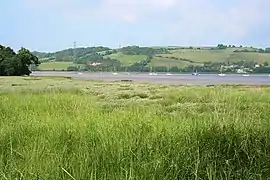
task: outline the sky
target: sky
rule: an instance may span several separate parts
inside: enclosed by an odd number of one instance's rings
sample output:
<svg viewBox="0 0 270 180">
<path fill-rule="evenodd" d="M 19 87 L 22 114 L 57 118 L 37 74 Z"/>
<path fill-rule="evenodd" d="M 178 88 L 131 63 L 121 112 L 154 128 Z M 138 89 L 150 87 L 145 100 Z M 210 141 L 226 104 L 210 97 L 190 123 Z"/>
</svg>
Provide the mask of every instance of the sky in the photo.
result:
<svg viewBox="0 0 270 180">
<path fill-rule="evenodd" d="M 216 45 L 220 43 L 227 44 L 244 45 L 258 47 L 266 47 L 270 46 L 270 0 L 2 0 L 0 8 L 0 43 L 15 49 L 25 47 L 31 50 L 49 52 L 55 51 L 72 47 L 75 40 L 78 47 L 95 46 L 101 45 L 113 48 L 130 45 L 149 46 L 166 46 L 170 45 L 189 46 L 209 46 Z"/>
</svg>

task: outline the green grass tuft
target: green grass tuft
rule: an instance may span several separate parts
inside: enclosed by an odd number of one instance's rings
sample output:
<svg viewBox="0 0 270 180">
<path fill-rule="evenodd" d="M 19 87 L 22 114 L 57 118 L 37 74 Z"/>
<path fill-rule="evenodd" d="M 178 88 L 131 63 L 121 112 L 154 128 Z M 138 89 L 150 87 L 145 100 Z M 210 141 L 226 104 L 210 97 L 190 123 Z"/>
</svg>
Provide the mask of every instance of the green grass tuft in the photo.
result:
<svg viewBox="0 0 270 180">
<path fill-rule="evenodd" d="M 0 78 L 1 91 L 0 96 L 0 173 L 1 179 L 121 179 L 266 179 L 270 177 L 270 119 L 270 91 L 268 87 L 234 86 L 195 87 L 177 86 L 165 86 L 131 83 L 111 83 L 76 80 L 62 78 L 35 78 L 27 77 L 13 78 Z M 21 86 L 12 86 L 12 84 L 21 84 Z"/>
</svg>

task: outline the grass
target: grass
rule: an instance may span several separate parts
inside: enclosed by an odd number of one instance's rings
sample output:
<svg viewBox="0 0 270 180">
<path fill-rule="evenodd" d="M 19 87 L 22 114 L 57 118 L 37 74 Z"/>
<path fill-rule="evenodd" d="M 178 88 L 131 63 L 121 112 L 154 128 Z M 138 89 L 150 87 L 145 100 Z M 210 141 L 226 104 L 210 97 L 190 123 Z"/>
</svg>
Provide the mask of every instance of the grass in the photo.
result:
<svg viewBox="0 0 270 180">
<path fill-rule="evenodd" d="M 171 66 L 181 67 L 185 67 L 189 65 L 190 63 L 191 65 L 191 63 L 179 60 L 172 59 L 168 58 L 164 58 L 167 57 L 165 54 L 163 59 L 162 57 L 156 57 L 155 55 L 151 61 L 151 65 L 155 67 L 156 66 L 173 67 Z M 161 56 L 163 55 L 158 55 Z"/>
<path fill-rule="evenodd" d="M 262 64 L 262 63 L 266 62 L 270 63 L 270 53 L 241 52 L 235 53 L 232 51 L 239 50 L 245 50 L 243 49 L 251 50 L 255 49 L 247 47 L 239 48 L 229 48 L 222 50 L 213 50 L 209 47 L 194 47 L 194 49 L 179 49 L 182 48 L 176 46 L 177 50 L 169 50 L 170 54 L 158 54 L 152 58 L 151 66 L 163 66 L 170 67 L 174 66 L 179 67 L 186 67 L 189 65 L 198 66 L 202 66 L 204 62 L 225 62 L 229 61 L 232 62 L 236 62 L 242 60 L 250 61 L 254 61 Z M 126 55 L 119 52 L 118 53 L 112 54 L 104 57 L 110 57 L 110 58 L 119 60 L 123 66 L 130 66 L 137 62 L 140 62 L 148 57 L 144 55 Z M 39 67 L 39 69 L 44 70 L 66 70 L 70 66 L 83 66 L 78 64 L 74 64 L 71 62 L 48 62 L 46 63 L 42 63 Z M 187 62 L 180 59 L 190 60 L 194 62 Z M 161 48 L 157 46 L 151 48 Z M 172 58 L 179 58 L 177 60 Z M 167 47 L 168 48 L 174 48 L 173 47 Z M 196 48 L 202 48 L 200 49 L 195 49 Z M 166 47 L 162 47 L 162 48 L 166 48 Z"/>
<path fill-rule="evenodd" d="M 252 49 L 250 48 L 227 48 L 229 49 L 221 50 L 214 50 L 200 49 L 202 50 L 194 49 L 184 49 L 170 50 L 171 54 L 160 54 L 161 57 L 157 57 L 153 59 L 153 63 L 158 66 L 162 66 L 170 64 L 174 64 L 179 67 L 184 67 L 190 64 L 193 65 L 201 65 L 205 62 L 211 61 L 212 62 L 227 62 L 225 61 L 236 62 L 241 60 L 250 61 L 254 61 L 258 63 L 269 62 L 270 62 L 270 54 L 268 53 L 243 52 L 236 53 L 232 52 L 235 50 L 246 49 Z M 189 63 L 179 60 L 169 59 L 172 57 L 186 59 L 193 61 L 195 62 L 193 63 Z"/>
<path fill-rule="evenodd" d="M 174 50 L 169 50 L 170 54 L 157 54 L 152 60 L 152 66 L 164 66 L 171 67 L 169 66 L 185 67 L 189 65 L 198 66 L 202 66 L 204 62 L 227 62 L 227 61 L 231 62 L 235 62 L 243 60 L 250 61 L 254 61 L 261 64 L 265 62 L 270 63 L 270 53 L 243 52 L 234 53 L 233 51 L 238 50 L 256 50 L 256 48 L 246 47 L 238 48 L 240 47 L 233 48 L 229 48 L 222 50 L 210 50 L 214 47 L 193 47 L 193 49 L 188 49 L 188 47 L 172 46 L 154 46 L 150 48 L 177 48 Z M 109 55 L 103 57 L 108 57 L 119 60 L 123 66 L 130 66 L 137 62 L 140 62 L 146 59 L 148 57 L 145 55 L 126 55 L 120 52 Z M 42 70 L 66 70 L 70 66 L 83 66 L 78 64 L 74 64 L 71 62 L 50 62 L 46 63 L 42 63 L 39 68 Z M 194 62 L 189 62 L 181 60 L 180 59 L 184 59 L 193 61 Z M 99 52 L 99 54 L 104 54 L 105 52 L 104 50 L 103 52 Z M 178 58 L 179 60 L 173 59 L 174 58 Z"/>
<path fill-rule="evenodd" d="M 233 62 L 243 60 L 250 61 L 254 61 L 262 64 L 262 63 L 266 62 L 270 63 L 270 53 L 254 53 L 242 52 L 240 53 L 236 53 L 229 55 L 231 56 L 227 58 L 226 61 L 230 61 Z"/>
<path fill-rule="evenodd" d="M 45 62 L 47 63 L 42 63 L 39 65 L 39 69 L 42 70 L 65 70 L 70 66 L 81 66 L 83 65 L 75 64 L 72 62 Z"/>
<path fill-rule="evenodd" d="M 145 60 L 147 56 L 143 55 L 126 55 L 119 52 L 119 53 L 112 54 L 107 57 L 109 57 L 113 59 L 115 59 L 119 60 L 122 64 L 124 66 L 131 65 L 137 62 L 139 62 Z"/>
<path fill-rule="evenodd" d="M 169 67 L 169 68 L 174 66 L 177 67 L 182 67 L 180 68 L 186 67 L 190 65 L 201 66 L 202 64 L 203 63 L 198 63 L 194 62 L 194 63 L 189 62 L 177 59 L 173 59 L 169 57 L 174 57 L 173 55 L 169 54 L 163 55 L 165 54 L 160 54 L 158 55 L 153 57 L 152 61 L 151 59 L 151 64 L 152 66 L 156 66 L 156 67 L 158 66 Z"/>
<path fill-rule="evenodd" d="M 270 110 L 270 87 L 232 86 L 215 86 L 211 87 L 187 86 L 167 86 L 147 84 L 104 82 L 73 80 L 68 78 L 14 77 L 0 78 L 0 173 L 1 179 L 133 179 L 255 179 L 269 179 L 270 157 Z"/>
<path fill-rule="evenodd" d="M 227 57 L 231 54 L 229 51 L 223 50 L 180 50 L 182 51 L 177 50 L 175 51 L 173 51 L 171 55 L 167 55 L 170 56 L 180 58 L 188 59 L 193 61 L 196 62 L 201 62 L 201 63 L 209 61 L 216 62 L 221 62 L 225 61 Z"/>
</svg>

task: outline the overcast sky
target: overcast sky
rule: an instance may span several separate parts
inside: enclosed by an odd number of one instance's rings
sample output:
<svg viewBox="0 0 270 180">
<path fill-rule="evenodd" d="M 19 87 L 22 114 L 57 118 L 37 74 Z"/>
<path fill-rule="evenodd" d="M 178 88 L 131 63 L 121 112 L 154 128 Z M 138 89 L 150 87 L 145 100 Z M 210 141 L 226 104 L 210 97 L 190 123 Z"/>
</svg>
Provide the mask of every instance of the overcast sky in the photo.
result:
<svg viewBox="0 0 270 180">
<path fill-rule="evenodd" d="M 161 45 L 215 45 L 219 43 L 241 45 L 239 44 L 263 47 L 270 45 L 270 0 L 2 0 L 0 8 L 1 13 L 0 20 L 0 44 L 11 46 L 16 49 L 23 46 L 32 50 L 45 51 L 53 51 L 68 48 L 73 46 L 73 41 L 76 41 L 78 46 L 95 46 L 100 45 L 112 47 L 117 47 L 120 45 L 138 45 L 142 46 Z"/>
</svg>

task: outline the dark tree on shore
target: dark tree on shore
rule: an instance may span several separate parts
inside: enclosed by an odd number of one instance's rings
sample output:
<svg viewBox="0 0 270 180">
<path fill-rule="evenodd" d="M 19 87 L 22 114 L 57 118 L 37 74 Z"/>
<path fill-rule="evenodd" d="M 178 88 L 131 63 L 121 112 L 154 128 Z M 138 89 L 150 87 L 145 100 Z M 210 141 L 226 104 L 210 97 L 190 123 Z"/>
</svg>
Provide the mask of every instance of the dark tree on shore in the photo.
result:
<svg viewBox="0 0 270 180">
<path fill-rule="evenodd" d="M 31 53 L 28 49 L 22 48 L 16 53 L 9 47 L 7 47 L 0 45 L 0 76 L 18 76 L 29 75 L 31 74 L 30 67 L 32 65 L 38 66 L 40 63 L 37 57 Z"/>
</svg>

